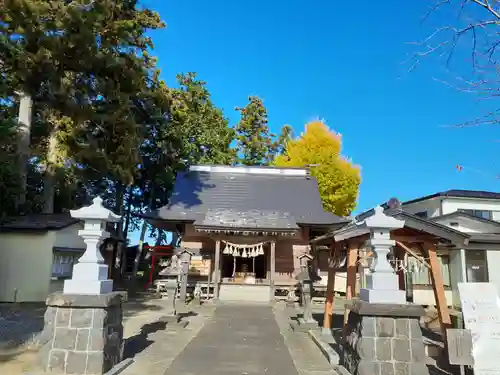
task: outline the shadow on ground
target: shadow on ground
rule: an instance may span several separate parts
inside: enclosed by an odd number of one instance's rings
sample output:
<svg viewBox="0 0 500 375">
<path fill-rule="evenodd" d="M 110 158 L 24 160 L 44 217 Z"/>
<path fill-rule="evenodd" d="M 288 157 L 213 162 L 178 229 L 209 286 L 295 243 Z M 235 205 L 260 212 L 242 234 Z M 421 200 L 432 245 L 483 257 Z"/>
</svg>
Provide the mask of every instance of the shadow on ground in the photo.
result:
<svg viewBox="0 0 500 375">
<path fill-rule="evenodd" d="M 148 336 L 153 333 L 160 331 L 165 330 L 167 323 L 165 322 L 158 321 L 151 323 L 145 324 L 141 329 L 140 333 L 136 335 L 132 336 L 125 340 L 124 347 L 124 353 L 123 351 L 124 358 L 131 358 L 141 352 L 155 342 L 148 339 Z"/>
<path fill-rule="evenodd" d="M 163 309 L 161 303 L 161 299 L 157 298 L 155 293 L 149 293 L 145 292 L 143 293 L 136 293 L 128 298 L 127 302 L 124 303 L 123 310 L 123 315 L 124 319 L 126 319 L 144 311 L 159 311 Z"/>
<path fill-rule="evenodd" d="M 27 349 L 35 349 L 39 344 L 39 336 L 43 330 L 44 322 L 44 316 L 46 309 L 45 303 L 0 303 L 0 361 L 6 361 Z M 123 310 L 124 322 L 128 319 L 139 313 L 146 311 L 159 311 L 163 308 L 160 303 L 160 300 L 155 298 L 155 295 L 150 293 L 141 293 L 135 295 L 124 303 Z"/>
</svg>

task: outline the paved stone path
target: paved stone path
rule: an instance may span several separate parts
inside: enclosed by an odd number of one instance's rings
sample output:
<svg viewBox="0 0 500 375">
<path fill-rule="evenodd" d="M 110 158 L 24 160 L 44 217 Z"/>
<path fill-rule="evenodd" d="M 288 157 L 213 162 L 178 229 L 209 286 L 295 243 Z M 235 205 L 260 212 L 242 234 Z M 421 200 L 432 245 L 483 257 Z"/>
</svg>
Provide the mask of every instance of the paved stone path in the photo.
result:
<svg viewBox="0 0 500 375">
<path fill-rule="evenodd" d="M 166 371 L 165 375 L 299 375 L 275 319 L 271 305 L 235 305 L 229 304 L 217 306 L 214 315 L 205 325 L 198 334 L 185 348 Z"/>
<path fill-rule="evenodd" d="M 327 360 L 316 345 L 312 340 L 307 333 L 302 333 L 294 332 L 289 329 L 289 319 L 291 311 L 284 306 L 277 304 L 274 310 L 275 319 L 279 326 L 296 368 L 299 375 L 338 375 L 339 373 L 334 370 L 332 365 Z"/>
<path fill-rule="evenodd" d="M 200 308 L 196 308 L 194 314 L 183 318 L 183 321 L 189 321 L 188 325 L 185 329 L 182 325 L 172 324 L 167 324 L 165 328 L 161 323 L 164 312 L 162 311 L 157 315 L 155 319 L 150 318 L 146 321 L 136 320 L 134 325 L 128 324 L 128 331 L 126 343 L 126 349 L 129 343 L 132 344 L 130 350 L 126 350 L 125 353 L 134 357 L 134 362 L 130 367 L 126 368 L 122 375 L 163 375 L 165 371 L 200 331 L 213 314 L 215 306 L 211 305 L 207 305 Z"/>
</svg>

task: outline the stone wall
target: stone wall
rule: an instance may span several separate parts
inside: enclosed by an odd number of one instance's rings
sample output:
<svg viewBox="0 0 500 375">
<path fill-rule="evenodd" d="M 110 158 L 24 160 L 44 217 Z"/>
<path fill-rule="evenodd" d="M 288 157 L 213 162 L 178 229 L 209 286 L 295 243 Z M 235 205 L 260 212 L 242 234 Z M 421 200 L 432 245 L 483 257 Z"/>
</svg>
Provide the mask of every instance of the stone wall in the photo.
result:
<svg viewBox="0 0 500 375">
<path fill-rule="evenodd" d="M 101 295 L 67 295 L 60 293 L 54 293 L 47 300 L 47 308 L 44 319 L 44 328 L 41 339 L 44 343 L 40 353 L 40 363 L 45 373 L 99 375 L 105 373 L 122 360 L 123 346 L 122 303 L 124 296 L 119 293 L 112 293 Z"/>
<path fill-rule="evenodd" d="M 343 363 L 347 370 L 354 375 L 429 375 L 426 363 L 426 356 L 419 319 L 423 311 L 422 306 L 410 305 L 397 305 L 371 304 L 357 300 L 350 312 L 346 332 L 346 342 L 344 346 Z"/>
</svg>

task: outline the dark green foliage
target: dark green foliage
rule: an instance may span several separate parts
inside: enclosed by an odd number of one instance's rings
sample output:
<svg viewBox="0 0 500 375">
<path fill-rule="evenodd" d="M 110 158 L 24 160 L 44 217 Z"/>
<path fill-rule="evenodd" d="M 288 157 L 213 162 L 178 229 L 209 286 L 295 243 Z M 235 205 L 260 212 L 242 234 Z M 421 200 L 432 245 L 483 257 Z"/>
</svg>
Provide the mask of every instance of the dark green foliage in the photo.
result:
<svg viewBox="0 0 500 375">
<path fill-rule="evenodd" d="M 239 156 L 239 162 L 244 165 L 269 165 L 272 161 L 278 149 L 278 144 L 274 140 L 274 135 L 270 133 L 267 110 L 260 98 L 255 96 L 248 97 L 249 102 L 245 107 L 241 108 L 237 107 L 236 110 L 240 112 L 241 117 L 235 129 L 237 142 L 237 148 Z"/>
</svg>

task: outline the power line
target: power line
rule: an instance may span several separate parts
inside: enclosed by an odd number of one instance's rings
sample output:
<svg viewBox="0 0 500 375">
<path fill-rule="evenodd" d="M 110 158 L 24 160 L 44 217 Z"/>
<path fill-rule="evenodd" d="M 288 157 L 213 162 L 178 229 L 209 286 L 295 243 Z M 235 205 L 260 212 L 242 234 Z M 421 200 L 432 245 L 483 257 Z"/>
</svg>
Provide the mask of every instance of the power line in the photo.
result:
<svg viewBox="0 0 500 375">
<path fill-rule="evenodd" d="M 486 177 L 496 179 L 500 179 L 500 175 L 478 169 L 465 166 L 461 164 L 457 164 L 455 167 L 458 172 L 471 172 L 482 175 Z"/>
</svg>

